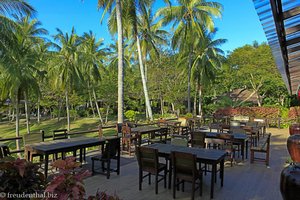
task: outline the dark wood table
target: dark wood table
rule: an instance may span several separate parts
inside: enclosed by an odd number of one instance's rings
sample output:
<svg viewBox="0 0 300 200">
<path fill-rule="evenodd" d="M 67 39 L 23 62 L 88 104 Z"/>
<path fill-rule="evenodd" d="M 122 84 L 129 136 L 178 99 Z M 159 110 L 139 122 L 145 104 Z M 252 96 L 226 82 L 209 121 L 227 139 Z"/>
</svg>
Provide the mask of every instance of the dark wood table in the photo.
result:
<svg viewBox="0 0 300 200">
<path fill-rule="evenodd" d="M 134 133 L 136 133 L 138 142 L 137 140 L 138 146 L 142 145 L 141 144 L 142 138 L 142 135 L 148 135 L 149 140 L 151 138 L 151 134 L 153 134 L 153 133 L 162 131 L 164 129 L 163 127 L 149 126 L 137 126 L 139 127 L 131 128 L 131 132 Z"/>
<path fill-rule="evenodd" d="M 246 160 L 248 157 L 248 144 L 249 138 L 246 134 L 238 133 L 234 133 L 233 136 L 233 142 L 236 143 L 241 144 L 241 153 L 243 161 L 245 157 L 245 150 L 246 152 Z M 206 132 L 206 138 L 217 138 L 217 135 L 220 133 L 214 132 Z"/>
<path fill-rule="evenodd" d="M 213 198 L 214 188 L 215 178 L 217 170 L 217 165 L 220 164 L 220 171 L 221 187 L 223 187 L 224 177 L 224 161 L 226 156 L 226 152 L 222 150 L 210 149 L 196 148 L 179 146 L 168 144 L 155 143 L 147 146 L 158 150 L 159 154 L 161 157 L 170 158 L 170 155 L 172 151 L 176 151 L 190 153 L 195 154 L 197 157 L 197 161 L 200 163 L 208 164 L 212 165 L 211 180 L 211 186 L 210 197 Z M 169 186 L 170 188 L 170 184 L 171 178 L 170 176 L 169 181 Z M 169 175 L 171 176 L 171 172 Z"/>
<path fill-rule="evenodd" d="M 27 152 L 27 159 L 31 158 L 30 157 L 30 152 L 33 151 L 44 156 L 45 167 L 44 172 L 45 177 L 47 177 L 48 171 L 49 159 L 49 155 L 64 152 L 69 152 L 73 151 L 75 155 L 74 156 L 75 158 L 76 154 L 76 150 L 78 150 L 82 151 L 82 149 L 89 147 L 102 145 L 106 143 L 105 142 L 111 138 L 117 138 L 115 137 L 114 137 L 92 138 L 84 137 L 78 137 L 74 138 L 49 141 L 36 143 L 28 145 L 25 146 L 25 152 Z M 82 163 L 82 152 L 80 152 L 80 160 Z M 118 158 L 118 168 L 120 162 L 120 158 Z M 120 152 L 117 154 L 120 155 Z"/>
</svg>

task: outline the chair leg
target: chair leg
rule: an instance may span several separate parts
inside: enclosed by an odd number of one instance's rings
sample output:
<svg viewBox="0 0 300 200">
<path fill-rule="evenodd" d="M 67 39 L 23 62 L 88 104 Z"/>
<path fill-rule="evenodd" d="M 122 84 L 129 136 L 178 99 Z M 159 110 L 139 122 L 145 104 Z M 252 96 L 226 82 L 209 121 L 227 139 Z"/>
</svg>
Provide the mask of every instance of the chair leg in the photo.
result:
<svg viewBox="0 0 300 200">
<path fill-rule="evenodd" d="M 107 170 L 106 168 L 107 172 L 107 179 L 111 178 L 110 177 L 110 158 L 107 162 Z"/>
<path fill-rule="evenodd" d="M 148 177 L 149 175 L 148 180 L 148 184 L 151 185 L 151 174 L 149 172 Z"/>
<path fill-rule="evenodd" d="M 173 196 L 174 200 L 176 197 L 176 193 L 177 185 L 176 186 L 177 178 L 175 177 L 173 177 Z"/>
<path fill-rule="evenodd" d="M 94 168 L 94 159 L 92 159 L 92 173 L 93 175 L 95 171 Z"/>
<path fill-rule="evenodd" d="M 192 195 L 191 199 L 194 200 L 195 186 L 195 180 L 193 180 L 192 185 Z"/>
<path fill-rule="evenodd" d="M 158 173 L 156 173 L 155 176 L 155 194 L 158 194 Z"/>
<path fill-rule="evenodd" d="M 142 181 L 143 177 L 142 179 L 143 174 L 142 170 L 139 170 L 139 190 L 142 190 Z"/>
<path fill-rule="evenodd" d="M 167 182 L 167 169 L 165 169 L 164 172 L 164 188 L 166 188 Z"/>
</svg>

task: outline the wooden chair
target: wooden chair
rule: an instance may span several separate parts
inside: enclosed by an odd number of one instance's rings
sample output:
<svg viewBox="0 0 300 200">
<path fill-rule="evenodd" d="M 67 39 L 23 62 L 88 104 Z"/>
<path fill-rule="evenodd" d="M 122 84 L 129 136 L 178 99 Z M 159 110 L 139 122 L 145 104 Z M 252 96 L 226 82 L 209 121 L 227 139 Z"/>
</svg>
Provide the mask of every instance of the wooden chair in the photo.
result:
<svg viewBox="0 0 300 200">
<path fill-rule="evenodd" d="M 57 129 L 59 130 L 54 130 L 53 133 L 53 138 L 52 136 L 53 140 L 63 139 L 67 139 L 68 137 L 67 129 Z"/>
<path fill-rule="evenodd" d="M 39 160 L 40 162 L 43 161 L 43 155 L 39 154 L 35 151 L 31 149 L 26 148 L 26 145 L 29 145 L 35 143 L 43 142 L 44 140 L 44 131 L 41 130 L 40 132 L 34 132 L 27 134 L 29 133 L 24 134 L 23 137 L 23 143 L 25 148 L 24 155 L 25 159 L 29 160 L 29 161 L 33 162 L 33 158 L 35 157 L 39 157 Z M 28 151 L 30 151 L 30 155 L 28 158 Z"/>
<path fill-rule="evenodd" d="M 195 195 L 195 190 L 199 188 L 200 192 L 200 196 L 202 196 L 202 171 L 197 169 L 197 162 L 196 155 L 194 155 L 190 153 L 186 153 L 173 151 L 172 153 L 171 151 L 171 156 L 173 171 L 173 198 L 177 197 L 176 196 L 176 189 L 178 190 L 179 189 L 179 185 L 182 184 L 182 190 L 184 193 L 184 185 L 185 181 L 193 183 L 192 184 L 192 194 L 191 199 L 193 200 Z M 198 187 L 196 189 L 196 183 Z"/>
<path fill-rule="evenodd" d="M 218 133 L 221 132 L 221 124 L 219 123 L 211 123 L 209 126 L 210 131 L 211 133 L 213 129 L 217 131 Z"/>
<path fill-rule="evenodd" d="M 92 173 L 101 173 L 106 175 L 108 180 L 110 177 L 110 173 L 112 172 L 116 172 L 119 176 L 120 170 L 120 138 L 116 138 L 112 139 L 109 139 L 103 147 L 102 150 L 102 154 L 100 155 L 95 156 L 91 157 L 92 163 Z M 96 171 L 95 167 L 95 163 L 96 161 L 100 161 L 101 162 L 101 166 L 102 172 Z M 117 162 L 117 168 L 113 169 L 111 169 L 111 160 L 116 160 Z M 106 167 L 105 165 L 106 162 Z"/>
<path fill-rule="evenodd" d="M 226 133 L 220 133 L 219 135 L 218 133 L 218 138 L 224 140 L 223 146 L 222 144 L 220 147 L 220 149 L 225 150 L 227 154 L 230 158 L 231 166 L 233 166 L 233 161 L 235 156 L 235 152 L 236 150 L 233 143 L 233 135 Z"/>
<path fill-rule="evenodd" d="M 257 147 L 251 147 L 250 150 L 250 163 L 254 163 L 254 161 L 261 161 L 266 163 L 266 166 L 269 166 L 270 148 L 270 140 L 271 134 L 267 134 L 267 137 L 266 137 L 260 141 Z M 260 153 L 260 154 L 264 153 L 266 156 L 265 158 L 259 157 L 255 157 L 255 153 Z"/>
<path fill-rule="evenodd" d="M 192 147 L 196 147 L 205 148 L 205 140 L 206 134 L 207 133 L 198 131 L 195 131 L 191 132 L 191 145 Z"/>
<path fill-rule="evenodd" d="M 131 133 L 131 129 L 127 124 L 123 124 L 122 129 L 122 153 L 124 152 L 129 154 L 130 157 L 131 155 L 131 153 L 135 152 L 137 140 L 137 137 L 133 134 Z"/>
<path fill-rule="evenodd" d="M 0 143 L 0 159 L 6 157 L 10 155 L 10 151 L 8 146 L 6 144 Z"/>
<path fill-rule="evenodd" d="M 141 147 L 137 147 L 137 151 L 136 152 L 139 168 L 139 190 L 143 189 L 142 188 L 142 183 L 144 178 L 148 177 L 148 182 L 150 186 L 151 182 L 151 175 L 155 175 L 155 194 L 159 193 L 158 192 L 158 183 L 163 180 L 164 180 L 164 188 L 166 188 L 167 167 L 167 165 L 159 162 L 158 151 L 159 150 L 143 146 L 139 146 Z M 143 175 L 144 172 L 146 172 L 146 175 Z M 159 173 L 163 172 L 163 174 Z M 157 177 L 161 177 L 160 179 Z"/>
<path fill-rule="evenodd" d="M 151 138 L 149 140 L 149 144 L 158 143 L 166 143 L 167 139 L 168 132 L 168 128 L 160 128 L 162 129 L 158 132 L 155 132 L 151 134 Z"/>
<path fill-rule="evenodd" d="M 182 146 L 183 146 L 187 147 L 188 145 L 188 139 L 183 137 L 172 137 L 171 140 L 171 145 Z"/>
</svg>

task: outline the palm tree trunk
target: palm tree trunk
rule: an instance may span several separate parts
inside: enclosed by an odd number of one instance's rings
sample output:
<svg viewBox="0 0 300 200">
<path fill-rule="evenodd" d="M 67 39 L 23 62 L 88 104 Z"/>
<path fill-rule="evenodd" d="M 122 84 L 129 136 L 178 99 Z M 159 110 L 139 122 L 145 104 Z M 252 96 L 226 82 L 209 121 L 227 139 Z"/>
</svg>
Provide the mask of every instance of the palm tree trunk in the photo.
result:
<svg viewBox="0 0 300 200">
<path fill-rule="evenodd" d="M 191 103 L 190 99 L 191 87 L 191 76 L 192 60 L 192 53 L 190 50 L 189 56 L 188 71 L 188 93 L 187 97 L 188 105 L 188 113 L 192 112 L 191 111 Z"/>
<path fill-rule="evenodd" d="M 39 125 L 40 123 L 40 93 L 38 96 L 37 109 L 37 121 Z"/>
<path fill-rule="evenodd" d="M 62 102 L 60 98 L 59 100 L 58 105 L 58 123 L 60 120 L 60 115 L 62 106 Z"/>
<path fill-rule="evenodd" d="M 199 96 L 199 114 L 202 118 L 202 113 L 203 115 L 202 110 L 202 87 L 203 86 L 199 85 L 199 90 L 198 88 Z"/>
<path fill-rule="evenodd" d="M 144 67 L 142 59 L 142 54 L 140 45 L 140 41 L 138 36 L 137 34 L 136 38 L 138 53 L 139 62 L 140 70 L 142 81 L 143 87 L 145 98 L 146 107 L 147 109 L 150 120 L 153 121 L 152 111 L 148 94 L 148 92 L 145 76 L 144 72 Z"/>
<path fill-rule="evenodd" d="M 121 4 L 121 0 L 116 0 L 116 14 L 117 22 L 118 42 L 118 123 L 123 123 L 123 119 L 124 101 L 124 58 L 123 39 L 123 30 L 122 23 Z"/>
<path fill-rule="evenodd" d="M 12 115 L 11 122 L 14 121 L 15 117 L 15 109 L 12 110 Z"/>
<path fill-rule="evenodd" d="M 67 117 L 67 128 L 69 134 L 70 131 L 70 117 L 69 102 L 68 92 L 66 89 L 65 93 L 66 103 Z"/>
<path fill-rule="evenodd" d="M 100 111 L 97 100 L 96 94 L 94 88 L 91 90 L 93 90 L 93 94 L 96 107 L 98 113 L 99 119 L 102 125 L 103 123 L 103 121 Z"/>
<path fill-rule="evenodd" d="M 111 105 L 107 105 L 107 107 L 105 119 L 105 125 L 108 121 L 108 117 L 110 106 Z"/>
<path fill-rule="evenodd" d="M 92 100 L 90 92 L 90 90 L 88 90 L 89 96 L 90 105 L 92 110 L 93 116 L 95 119 L 95 114 Z M 95 102 L 96 104 L 97 107 L 97 102 Z"/>
<path fill-rule="evenodd" d="M 29 134 L 30 133 L 29 120 L 28 105 L 28 101 L 26 92 L 24 92 L 25 107 L 26 124 L 27 132 Z"/>
<path fill-rule="evenodd" d="M 194 100 L 193 106 L 194 104 L 193 108 L 194 106 L 193 113 L 194 117 L 197 113 L 197 94 L 195 91 Z"/>
<path fill-rule="evenodd" d="M 19 96 L 17 91 L 16 96 L 15 104 L 16 120 L 16 137 L 19 137 L 20 136 L 19 129 Z M 16 141 L 16 146 L 17 150 L 20 150 L 20 142 L 18 138 Z M 21 155 L 19 154 L 18 154 L 19 156 Z"/>
</svg>

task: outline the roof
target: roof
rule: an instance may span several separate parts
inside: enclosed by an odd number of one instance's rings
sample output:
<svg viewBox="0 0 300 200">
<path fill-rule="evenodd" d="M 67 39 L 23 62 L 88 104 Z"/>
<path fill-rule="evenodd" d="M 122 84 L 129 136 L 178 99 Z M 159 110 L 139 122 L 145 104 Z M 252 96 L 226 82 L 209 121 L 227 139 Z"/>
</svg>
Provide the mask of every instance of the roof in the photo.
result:
<svg viewBox="0 0 300 200">
<path fill-rule="evenodd" d="M 253 0 L 256 10 L 262 25 L 273 54 L 275 60 L 278 68 L 287 87 L 290 93 L 295 94 L 297 91 L 300 84 L 300 0 Z"/>
</svg>

